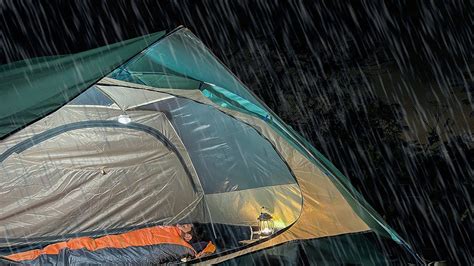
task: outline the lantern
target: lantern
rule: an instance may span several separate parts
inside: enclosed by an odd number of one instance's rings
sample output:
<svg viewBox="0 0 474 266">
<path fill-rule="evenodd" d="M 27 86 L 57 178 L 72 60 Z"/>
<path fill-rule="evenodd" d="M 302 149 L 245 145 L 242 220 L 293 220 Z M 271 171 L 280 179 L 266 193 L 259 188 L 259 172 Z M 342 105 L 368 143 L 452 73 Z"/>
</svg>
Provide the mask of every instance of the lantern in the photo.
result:
<svg viewBox="0 0 474 266">
<path fill-rule="evenodd" d="M 265 208 L 263 207 L 262 206 L 261 211 L 261 212 L 258 218 L 257 217 L 260 234 L 260 238 L 262 238 L 270 236 L 274 231 L 274 227 L 273 218 L 269 213 L 265 212 Z"/>
</svg>

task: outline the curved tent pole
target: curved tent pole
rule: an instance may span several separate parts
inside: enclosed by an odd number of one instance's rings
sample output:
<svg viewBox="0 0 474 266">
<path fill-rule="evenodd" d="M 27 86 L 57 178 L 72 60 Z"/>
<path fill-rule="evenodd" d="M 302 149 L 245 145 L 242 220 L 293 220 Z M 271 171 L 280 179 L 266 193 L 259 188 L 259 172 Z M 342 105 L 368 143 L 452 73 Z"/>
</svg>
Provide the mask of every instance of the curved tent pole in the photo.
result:
<svg viewBox="0 0 474 266">
<path fill-rule="evenodd" d="M 18 154 L 35 145 L 37 145 L 51 138 L 69 131 L 87 128 L 98 128 L 102 127 L 111 128 L 123 128 L 141 131 L 150 135 L 161 142 L 172 152 L 177 156 L 186 174 L 190 180 L 193 190 L 197 192 L 196 184 L 182 156 L 174 144 L 159 131 L 151 127 L 137 123 L 131 122 L 128 124 L 123 124 L 117 121 L 107 120 L 93 120 L 89 121 L 85 121 L 66 124 L 46 131 L 24 140 L 8 149 L 0 155 L 0 163 L 2 162 L 14 153 Z"/>
</svg>

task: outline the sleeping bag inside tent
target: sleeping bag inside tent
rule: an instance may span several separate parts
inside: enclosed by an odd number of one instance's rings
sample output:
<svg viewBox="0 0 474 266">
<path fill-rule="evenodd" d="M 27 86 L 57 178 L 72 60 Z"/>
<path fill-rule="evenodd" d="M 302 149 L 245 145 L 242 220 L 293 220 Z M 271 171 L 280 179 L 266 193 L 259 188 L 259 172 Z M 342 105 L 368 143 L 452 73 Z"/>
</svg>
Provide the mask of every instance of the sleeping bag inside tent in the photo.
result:
<svg viewBox="0 0 474 266">
<path fill-rule="evenodd" d="M 372 264 L 408 262 L 421 262 L 416 254 L 375 212 L 351 186 L 347 179 L 313 147 L 272 112 L 221 63 L 188 29 L 181 27 L 168 32 L 161 32 L 76 54 L 32 59 L 1 66 L 0 115 L 0 251 L 3 261 L 32 264 L 53 263 L 160 263 L 173 262 L 225 264 L 270 263 L 289 264 L 314 263 L 339 264 Z M 187 224 L 193 229 L 188 232 L 177 230 Z"/>
</svg>

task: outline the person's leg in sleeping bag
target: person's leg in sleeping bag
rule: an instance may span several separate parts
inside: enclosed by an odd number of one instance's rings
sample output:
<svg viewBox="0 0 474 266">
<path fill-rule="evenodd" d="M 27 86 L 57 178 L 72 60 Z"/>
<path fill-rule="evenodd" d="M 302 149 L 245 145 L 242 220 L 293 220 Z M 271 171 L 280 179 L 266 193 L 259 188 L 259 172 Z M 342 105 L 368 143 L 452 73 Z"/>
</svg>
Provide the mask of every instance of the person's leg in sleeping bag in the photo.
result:
<svg viewBox="0 0 474 266">
<path fill-rule="evenodd" d="M 100 263 L 161 263 L 173 261 L 177 261 L 184 257 L 194 257 L 196 252 L 190 244 L 184 239 L 192 240 L 192 224 L 185 224 L 176 226 L 157 226 L 140 229 L 121 234 L 113 235 L 109 235 L 97 238 L 83 237 L 70 240 L 49 245 L 44 248 L 13 254 L 5 257 L 14 261 L 31 264 L 42 264 L 47 263 L 60 264 L 83 263 L 81 264 Z"/>
</svg>

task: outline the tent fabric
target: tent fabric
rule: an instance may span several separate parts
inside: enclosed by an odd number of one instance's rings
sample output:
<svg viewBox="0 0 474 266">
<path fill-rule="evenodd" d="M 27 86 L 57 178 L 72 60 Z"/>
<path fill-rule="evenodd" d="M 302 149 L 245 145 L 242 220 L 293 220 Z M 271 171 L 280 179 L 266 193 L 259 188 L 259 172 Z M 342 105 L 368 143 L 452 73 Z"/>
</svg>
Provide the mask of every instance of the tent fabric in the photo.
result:
<svg viewBox="0 0 474 266">
<path fill-rule="evenodd" d="M 113 106 L 114 104 L 117 105 L 111 98 L 102 91 L 97 88 L 98 87 L 94 85 L 68 103 L 70 105 L 85 105 L 104 106 L 119 107 L 117 106 Z"/>
<path fill-rule="evenodd" d="M 82 92 L 99 79 L 121 65 L 127 60 L 164 36 L 165 31 L 151 34 L 72 55 L 48 57 L 22 61 L 0 66 L 0 98 L 3 102 L 0 106 L 0 139 L 59 108 Z"/>
<path fill-rule="evenodd" d="M 201 183 L 206 194 L 219 193 L 262 187 L 296 183 L 294 176 L 270 142 L 265 140 L 254 128 L 206 104 L 198 104 L 194 101 L 178 97 L 174 97 L 137 107 L 137 110 L 159 111 L 165 113 L 185 145 L 188 152 L 199 175 L 203 177 Z M 122 90 L 117 89 L 115 93 L 120 94 Z M 110 86 L 98 86 L 105 89 Z"/>
<path fill-rule="evenodd" d="M 311 250 L 318 239 L 338 239 L 357 234 L 375 233 L 390 238 L 411 251 L 404 241 L 389 227 L 350 185 L 347 179 L 322 155 L 261 102 L 187 29 L 180 28 L 162 38 L 155 35 L 153 44 L 123 64 L 98 82 L 88 79 L 72 79 L 64 86 L 62 78 L 70 76 L 68 71 L 54 84 L 50 69 L 39 60 L 37 72 L 44 76 L 36 76 L 27 87 L 21 75 L 14 76 L 16 70 L 10 67 L 4 76 L 13 82 L 8 97 L 14 103 L 23 99 L 13 97 L 12 91 L 32 92 L 31 86 L 48 87 L 38 99 L 29 99 L 11 111 L 0 109 L 0 125 L 4 138 L 0 143 L 0 192 L 8 197 L 1 197 L 0 221 L 6 226 L 0 227 L 0 246 L 32 244 L 41 240 L 69 240 L 73 235 L 98 236 L 105 232 L 155 224 L 172 224 L 181 221 L 209 223 L 216 237 L 215 223 L 240 226 L 256 226 L 260 206 L 268 207 L 272 213 L 278 232 L 270 237 L 197 261 L 205 264 L 255 259 L 252 254 L 272 250 L 291 259 L 293 254 L 300 254 L 304 246 L 291 244 L 298 241 L 312 244 L 306 247 Z M 117 46 L 115 51 L 122 55 L 144 44 L 143 40 Z M 86 77 L 104 74 L 103 68 L 91 68 Z M 64 107 L 57 109 L 93 84 L 90 89 Z M 79 70 L 94 63 L 85 59 Z M 126 116 L 131 120 L 121 124 L 119 116 Z M 341 262 L 352 262 L 350 258 L 341 258 Z M 338 247 L 350 249 L 347 243 Z M 361 251 L 360 256 L 372 256 Z M 29 115 L 24 115 L 21 110 L 27 110 Z M 24 73 L 20 65 L 19 73 Z"/>
<path fill-rule="evenodd" d="M 145 91 L 150 99 L 156 99 L 155 103 L 148 103 L 149 99 L 143 99 L 143 104 L 128 112 L 139 111 L 158 112 L 166 115 L 184 145 L 199 178 L 204 192 L 204 200 L 211 211 L 212 220 L 208 217 L 200 218 L 199 222 L 210 222 L 228 224 L 251 224 L 256 222 L 255 218 L 262 206 L 268 206 L 273 214 L 281 217 L 277 222 L 280 229 L 294 222 L 300 213 L 301 203 L 301 194 L 294 178 L 288 167 L 274 149 L 270 142 L 264 139 L 254 128 L 241 122 L 214 108 L 188 99 L 154 91 L 131 89 L 133 87 L 96 85 L 100 90 L 107 91 L 109 96 L 113 98 L 135 91 L 139 96 Z M 137 98 L 129 100 L 135 102 Z M 229 209 L 235 210 L 229 213 Z"/>
<path fill-rule="evenodd" d="M 187 80 L 205 81 L 226 89 L 250 101 L 254 104 L 263 107 L 259 102 L 243 85 L 212 53 L 199 39 L 186 28 L 180 28 L 159 42 L 151 46 L 112 73 L 109 77 L 124 80 L 120 75 L 126 74 L 132 79 L 127 81 L 138 81 L 143 84 L 147 84 L 155 87 L 180 88 L 175 85 L 175 76 L 189 79 Z M 164 80 L 169 80 L 167 86 L 163 86 Z M 157 76 L 159 83 L 155 82 Z"/>
<path fill-rule="evenodd" d="M 289 143 L 309 160 L 325 172 L 348 201 L 348 202 L 362 219 L 369 224 L 371 229 L 390 238 L 400 244 L 406 246 L 406 248 L 411 249 L 405 241 L 395 232 L 391 229 L 355 189 L 351 186 L 349 181 L 339 170 L 300 135 L 294 130 L 288 126 L 269 109 L 264 110 L 248 101 L 233 93 L 220 88 L 211 85 L 201 91 L 205 96 L 222 107 L 261 118 Z"/>
<path fill-rule="evenodd" d="M 181 76 L 207 83 L 207 87 L 214 90 L 205 90 L 205 84 L 200 87 L 207 97 L 223 107 L 262 118 L 272 127 L 288 142 L 314 164 L 324 171 L 347 200 L 351 206 L 364 221 L 368 223 L 373 230 L 388 237 L 410 249 L 406 242 L 392 230 L 370 206 L 358 192 L 352 188 L 348 179 L 339 171 L 330 162 L 295 131 L 289 127 L 261 102 L 234 76 L 216 59 L 209 59 L 214 57 L 196 37 L 186 29 L 180 29 L 164 40 L 170 44 L 165 45 L 166 42 L 157 43 L 143 52 L 141 56 L 121 67 L 121 71 L 129 75 L 128 81 L 159 88 L 158 84 L 154 84 L 152 79 L 148 83 L 142 79 L 137 82 L 137 77 L 159 75 L 161 82 L 169 76 Z M 112 72 L 111 78 L 123 79 Z M 215 94 L 216 89 L 220 90 L 218 95 Z M 171 82 L 169 88 L 175 88 Z M 194 69 L 188 66 L 195 66 Z"/>
<path fill-rule="evenodd" d="M 212 212 L 212 222 L 228 224 L 245 224 L 254 225 L 256 222 L 256 216 L 260 211 L 262 206 L 266 206 L 275 218 L 273 221 L 277 229 L 282 229 L 294 223 L 298 218 L 301 212 L 302 205 L 301 203 L 302 199 L 301 192 L 297 184 L 287 184 L 272 186 L 255 188 L 216 194 L 206 194 L 204 197 L 206 204 Z"/>
<path fill-rule="evenodd" d="M 358 192 L 353 189 L 348 179 L 325 158 L 296 132 L 286 125 L 268 108 L 262 103 L 221 63 L 211 53 L 189 30 L 182 28 L 161 41 L 153 45 L 109 75 L 109 77 L 158 88 L 181 89 L 174 81 L 176 76 L 205 83 L 199 87 L 208 98 L 222 107 L 261 118 L 281 136 L 309 160 L 325 172 L 354 209 L 370 226 L 374 230 L 391 238 L 399 243 L 404 244 L 401 238 L 388 226 L 382 220 Z M 142 77 L 155 77 L 159 77 L 159 83 L 154 83 L 155 79 L 151 78 L 146 79 Z M 127 73 L 126 78 L 119 73 Z M 192 89 L 190 86 L 185 89 Z"/>
<path fill-rule="evenodd" d="M 132 87 L 139 89 L 155 90 L 164 93 L 187 98 L 213 107 L 242 121 L 258 130 L 264 137 L 270 141 L 285 160 L 294 173 L 303 198 L 303 203 L 299 217 L 285 232 L 258 245 L 252 246 L 233 253 L 227 256 L 221 256 L 205 263 L 216 263 L 249 252 L 296 239 L 308 239 L 354 232 L 362 232 L 370 230 L 367 225 L 354 211 L 326 174 L 313 164 L 289 144 L 263 120 L 240 112 L 227 109 L 217 105 L 206 97 L 199 91 L 194 91 L 174 89 L 162 89 L 141 85 L 106 78 L 98 82 L 98 86 L 109 85 Z M 276 221 L 280 218 L 276 216 Z"/>
<path fill-rule="evenodd" d="M 102 191 L 104 200 L 108 194 L 109 203 L 102 201 L 90 206 L 87 196 L 81 203 L 69 204 L 69 197 L 44 197 L 52 192 L 47 190 L 42 194 L 35 194 L 30 191 L 23 193 L 35 195 L 32 200 L 24 200 L 25 209 L 35 203 L 36 208 L 12 216 L 18 221 L 5 220 L 9 225 L 10 236 L 5 242 L 20 244 L 42 240 L 61 239 L 83 231 L 98 234 L 105 230 L 138 226 L 149 223 L 170 223 L 186 216 L 194 221 L 233 224 L 253 224 L 261 206 L 269 206 L 273 213 L 280 217 L 275 223 L 281 228 L 293 223 L 298 216 L 301 206 L 301 194 L 293 176 L 287 172 L 284 182 L 277 186 L 267 183 L 260 188 L 256 187 L 246 188 L 240 193 L 227 193 L 221 196 L 201 195 L 206 192 L 203 187 L 191 203 L 174 192 L 179 191 L 188 194 L 191 189 L 181 184 L 169 184 L 165 176 L 170 175 L 170 171 L 161 173 L 167 186 L 148 180 L 158 172 L 162 172 L 165 164 L 180 166 L 176 160 L 167 162 L 155 145 L 147 147 L 135 144 L 132 137 L 138 132 L 126 132 L 127 127 L 114 122 L 123 111 L 109 102 L 100 99 L 106 106 L 96 106 L 76 105 L 76 103 L 98 103 L 92 98 L 92 93 L 86 92 L 77 99 L 54 113 L 6 139 L 1 155 L 9 160 L 13 160 L 15 156 L 20 156 L 22 160 L 30 164 L 35 161 L 49 161 L 37 170 L 37 174 L 29 176 L 28 184 L 36 184 L 37 189 L 44 189 L 39 182 L 52 174 L 58 166 L 67 169 L 72 168 L 94 174 L 88 178 L 83 172 L 76 173 L 77 179 L 70 185 L 79 184 L 84 178 L 96 181 L 82 187 L 95 198 L 99 197 L 95 191 L 121 176 L 120 182 L 116 180 L 109 190 Z M 201 143 L 201 147 L 196 147 L 196 151 L 208 150 L 208 146 L 200 138 L 214 135 L 197 131 L 197 137 L 183 138 L 183 133 L 190 133 L 192 128 L 178 128 L 175 116 L 170 116 L 174 122 L 169 121 L 162 108 L 158 110 L 143 110 L 135 108 L 127 111 L 133 122 L 150 126 L 160 131 L 178 147 L 181 154 L 187 155 L 186 165 L 194 170 L 201 161 L 194 161 L 188 144 Z M 273 149 L 256 130 L 246 125 L 238 125 L 234 118 L 225 118 L 225 113 L 217 112 L 220 116 L 216 119 L 211 115 L 206 115 L 200 122 L 210 126 L 214 124 L 238 132 L 240 136 L 247 134 L 254 136 L 241 143 L 243 149 L 248 149 L 245 145 L 250 144 L 255 153 L 259 153 L 256 147 L 265 147 L 264 151 L 255 171 L 261 171 L 276 174 L 268 176 L 267 180 L 274 182 L 274 178 L 288 170 L 286 165 Z M 99 92 L 106 91 L 111 99 L 115 99 L 124 91 L 137 90 L 127 87 L 98 85 L 90 89 L 96 92 L 96 98 L 103 98 Z M 151 98 L 159 102 L 166 102 L 176 97 L 166 93 L 139 90 L 144 91 L 148 98 L 142 98 L 145 107 Z M 143 196 L 152 201 L 154 197 L 164 198 L 162 202 L 148 203 L 143 200 L 138 204 L 147 205 L 148 212 L 156 211 L 156 215 L 144 214 L 130 203 Z M 106 129 L 101 126 L 92 131 L 88 128 L 77 128 L 66 130 L 73 125 L 81 124 L 88 125 L 99 121 L 113 123 L 115 127 Z M 147 186 L 139 191 L 143 194 L 130 195 L 130 191 L 116 192 L 127 187 L 140 186 L 140 182 L 144 182 Z M 32 139 L 59 128 L 59 134 L 40 143 Z M 99 205 L 111 211 L 101 213 L 97 218 L 97 212 L 79 216 L 80 210 L 99 209 Z M 194 174 L 198 190 L 202 188 L 202 176 L 209 177 L 208 172 L 199 172 Z M 37 221 L 33 220 L 36 227 L 28 226 L 17 222 L 24 217 L 34 217 Z M 63 183 L 71 177 L 68 169 L 57 173 Z M 31 143 L 31 147 L 15 151 L 19 154 L 9 152 L 16 146 L 23 143 Z M 130 183 L 122 181 L 124 176 L 131 180 L 141 172 L 147 173 L 147 178 L 138 178 Z M 9 191 L 22 190 L 23 182 L 4 187 Z M 211 216 L 205 214 L 206 210 L 197 203 L 201 198 L 212 211 Z M 13 204 L 17 198 L 6 193 L 5 206 Z M 160 158 L 156 165 L 145 158 L 153 154 Z M 186 110 L 185 105 L 190 106 L 189 100 L 180 99 L 187 103 L 171 110 Z M 241 155 L 237 149 L 230 149 L 225 156 Z M 137 139 L 144 145 L 153 140 L 145 138 L 146 134 Z M 44 205 L 40 202 L 49 202 L 53 199 L 56 204 L 67 204 L 67 208 L 62 205 Z M 222 176 L 234 168 L 223 167 L 219 170 Z M 126 150 L 130 161 L 118 160 Z M 56 193 L 68 194 L 70 187 L 65 187 Z M 248 174 L 243 172 L 231 179 L 241 179 Z M 48 219 L 33 213 L 48 213 Z M 231 161 L 235 163 L 245 159 L 235 157 Z M 136 168 L 136 171 L 120 171 L 124 168 Z M 230 144 L 234 140 L 223 140 L 224 145 Z M 271 162 L 272 157 L 278 160 L 280 165 Z M 125 218 L 119 223 L 113 216 Z M 176 213 L 176 216 L 167 217 L 165 213 Z M 166 204 L 180 200 L 169 208 Z M 188 113 L 179 112 L 178 116 L 188 116 Z M 120 202 L 117 206 L 107 207 L 114 202 Z M 190 109 L 189 113 L 200 113 L 195 109 Z M 264 156 L 272 164 L 265 165 Z M 160 191 L 152 192 L 157 187 L 163 187 Z M 190 101 L 196 105 L 201 107 L 207 106 Z M 193 120 L 183 120 L 183 124 L 189 123 Z M 100 155 L 93 151 L 101 148 Z M 77 210 L 75 215 L 67 210 Z M 130 208 L 124 209 L 125 204 L 130 204 Z M 106 172 L 106 177 L 102 177 L 102 170 Z M 186 174 L 181 172 L 180 176 L 186 178 Z M 17 174 L 7 169 L 6 173 Z M 56 184 L 54 180 L 48 180 L 51 184 Z M 59 214 L 50 212 L 60 210 Z M 246 128 L 243 132 L 237 128 Z M 248 184 L 253 184 L 250 177 Z M 114 136 L 121 137 L 115 141 Z M 237 168 L 250 167 L 242 165 Z M 117 146 L 113 143 L 124 143 Z M 137 101 L 138 97 L 129 101 Z M 156 170 L 149 171 L 145 167 Z M 179 212 L 178 206 L 184 210 Z M 143 95 L 138 90 L 137 95 Z M 103 146 L 113 150 L 108 151 Z M 220 211 L 231 209 L 235 211 Z M 43 154 L 44 149 L 49 153 Z M 66 216 L 72 218 L 64 220 Z M 240 206 L 236 203 L 246 204 Z M 14 161 L 13 167 L 17 167 Z"/>
<path fill-rule="evenodd" d="M 360 219 L 353 206 L 349 205 L 346 199 L 340 192 L 329 177 L 329 173 L 320 169 L 280 136 L 277 131 L 262 119 L 223 107 L 216 104 L 199 91 L 195 91 L 172 89 L 161 89 L 137 84 L 133 85 L 126 82 L 105 78 L 99 84 L 133 87 L 150 90 L 154 90 L 173 95 L 190 98 L 196 101 L 210 105 L 256 128 L 264 136 L 271 141 L 293 170 L 295 174 L 303 196 L 303 205 L 301 213 L 296 222 L 285 232 L 263 243 L 239 250 L 228 255 L 220 256 L 205 263 L 218 263 L 234 257 L 296 239 L 311 239 L 329 236 L 334 236 L 354 232 L 364 232 L 371 229 L 364 221 Z"/>
<path fill-rule="evenodd" d="M 0 236 L 9 236 L 0 240 L 0 246 L 32 242 L 45 238 L 64 238 L 75 233 L 86 232 L 96 232 L 117 228 L 127 228 L 149 223 L 167 223 L 181 219 L 194 209 L 202 197 L 199 181 L 184 147 L 164 115 L 144 111 L 131 114 L 134 121 L 143 125 L 154 128 L 176 147 L 177 154 L 151 134 L 114 122 L 120 111 L 107 108 L 87 107 L 90 112 L 84 113 L 84 106 L 67 106 L 8 139 L 0 149 L 2 155 L 20 143 L 31 143 L 30 147 L 6 157 L 1 165 L 0 178 L 1 203 L 0 218 L 4 226 L 0 227 Z M 31 137 L 74 122 L 84 124 L 76 129 L 62 132 L 40 142 L 30 141 Z M 88 120 L 92 117 L 116 126 L 107 128 L 107 124 L 90 127 Z M 178 153 L 183 158 L 184 166 L 178 157 Z M 190 172 L 192 181 L 185 170 Z M 135 206 L 147 206 L 139 209 Z M 182 191 L 182 195 L 175 192 Z"/>
</svg>

